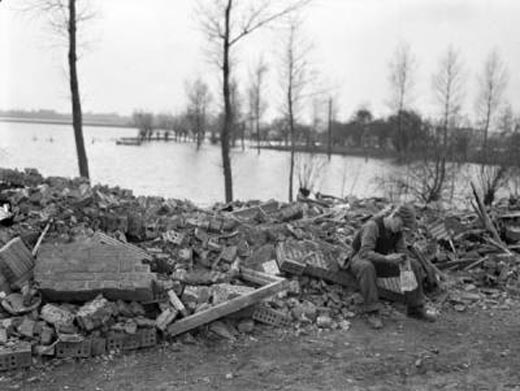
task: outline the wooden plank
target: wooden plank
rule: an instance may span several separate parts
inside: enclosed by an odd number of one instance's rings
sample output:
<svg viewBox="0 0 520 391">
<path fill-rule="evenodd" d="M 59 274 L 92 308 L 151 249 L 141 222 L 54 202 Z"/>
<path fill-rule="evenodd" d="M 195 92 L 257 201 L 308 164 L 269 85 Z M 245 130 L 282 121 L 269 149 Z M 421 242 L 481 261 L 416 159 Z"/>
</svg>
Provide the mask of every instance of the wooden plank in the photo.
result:
<svg viewBox="0 0 520 391">
<path fill-rule="evenodd" d="M 473 194 L 477 202 L 477 207 L 473 204 L 472 204 L 474 208 L 478 214 L 484 226 L 489 232 L 492 236 L 496 242 L 497 246 L 505 252 L 511 255 L 511 253 L 503 243 L 499 235 L 486 210 L 486 208 L 480 195 L 477 191 L 475 186 L 472 181 L 470 183 L 472 188 Z"/>
<path fill-rule="evenodd" d="M 267 285 L 279 281 L 284 280 L 283 278 L 272 275 L 258 271 L 243 267 L 240 267 L 240 277 L 246 281 L 251 282 L 258 285 Z"/>
<path fill-rule="evenodd" d="M 241 296 L 211 308 L 182 319 L 169 325 L 167 329 L 167 334 L 170 336 L 175 336 L 230 314 L 238 311 L 263 300 L 264 299 L 286 288 L 288 280 L 282 279 L 261 288 L 247 295 Z"/>
<path fill-rule="evenodd" d="M 44 238 L 50 227 L 51 223 L 50 221 L 45 227 L 43 231 L 39 237 L 36 244 L 33 249 L 32 252 L 33 257 L 35 257 L 37 254 L 39 248 Z"/>
</svg>

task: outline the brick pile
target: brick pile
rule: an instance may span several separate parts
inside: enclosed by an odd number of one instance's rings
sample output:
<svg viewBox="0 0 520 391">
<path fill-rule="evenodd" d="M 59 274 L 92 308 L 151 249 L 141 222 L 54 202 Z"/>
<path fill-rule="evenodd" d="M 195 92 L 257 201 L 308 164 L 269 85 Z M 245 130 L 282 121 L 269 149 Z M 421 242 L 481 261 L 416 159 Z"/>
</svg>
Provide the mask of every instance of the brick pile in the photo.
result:
<svg viewBox="0 0 520 391">
<path fill-rule="evenodd" d="M 224 321 L 209 329 L 220 335 L 234 336 L 238 330 L 250 332 L 252 323 L 259 322 L 285 327 L 349 328 L 349 319 L 355 316 L 360 300 L 351 276 L 342 270 L 338 262 L 348 254 L 354 233 L 371 217 L 388 211 L 389 201 L 381 199 L 335 199 L 287 204 L 274 201 L 218 204 L 206 209 L 198 208 L 189 202 L 157 197 L 134 197 L 131 191 L 98 185 L 92 187 L 82 179 L 44 178 L 33 170 L 22 172 L 0 169 L 1 198 L 8 201 L 14 214 L 13 224 L 0 228 L 0 245 L 4 246 L 5 257 L 0 254 L 0 290 L 7 294 L 20 292 L 22 301 L 39 298 L 38 310 L 14 315 L 0 310 L 0 353 L 4 348 L 11 356 L 19 341 L 30 343 L 34 352 L 41 355 L 84 357 L 114 350 L 133 349 L 152 345 L 184 319 L 254 292 L 257 287 L 246 286 L 237 272 L 242 268 L 282 275 L 290 279 L 287 289 L 263 300 L 261 305 L 251 307 L 242 323 Z M 450 299 L 442 302 L 456 305 L 459 309 L 485 301 L 479 289 L 493 290 L 492 300 L 500 304 L 506 299 L 506 293 L 519 286 L 516 254 L 505 256 L 491 243 L 471 211 L 444 211 L 426 206 L 418 206 L 420 224 L 415 238 L 416 244 L 427 260 L 446 270 L 453 268 L 467 271 L 464 281 L 450 291 Z M 515 248 L 512 226 L 517 222 L 520 227 L 520 214 L 501 204 L 496 211 L 507 224 L 500 232 L 505 232 L 510 250 Z M 43 229 L 50 222 L 50 228 L 35 260 L 30 251 Z M 33 278 L 38 293 L 30 295 L 22 287 Z M 16 365 L 23 359 L 6 358 L 0 369 L 10 360 Z M 14 252 L 24 244 L 25 250 Z"/>
</svg>

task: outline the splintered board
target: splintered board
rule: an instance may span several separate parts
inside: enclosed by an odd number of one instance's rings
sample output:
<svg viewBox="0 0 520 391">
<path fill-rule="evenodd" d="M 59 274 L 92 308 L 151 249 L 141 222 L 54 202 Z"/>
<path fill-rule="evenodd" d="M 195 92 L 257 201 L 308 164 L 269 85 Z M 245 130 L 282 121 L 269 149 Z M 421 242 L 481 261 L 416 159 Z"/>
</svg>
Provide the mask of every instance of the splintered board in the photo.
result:
<svg viewBox="0 0 520 391">
<path fill-rule="evenodd" d="M 287 288 L 288 280 L 263 273 L 246 269 L 241 269 L 241 277 L 245 280 L 261 286 L 253 292 L 235 298 L 203 311 L 199 312 L 177 321 L 168 326 L 167 333 L 170 336 L 175 336 L 183 333 L 208 323 L 238 311 L 257 303 Z"/>
</svg>

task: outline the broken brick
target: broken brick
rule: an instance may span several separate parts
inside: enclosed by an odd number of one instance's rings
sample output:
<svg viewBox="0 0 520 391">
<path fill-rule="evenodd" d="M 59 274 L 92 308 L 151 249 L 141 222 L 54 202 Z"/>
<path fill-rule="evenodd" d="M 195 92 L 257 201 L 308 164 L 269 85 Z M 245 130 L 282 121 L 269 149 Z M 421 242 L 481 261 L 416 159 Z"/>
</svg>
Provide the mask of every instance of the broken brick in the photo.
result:
<svg viewBox="0 0 520 391">
<path fill-rule="evenodd" d="M 157 317 L 156 322 L 156 326 L 159 330 L 164 331 L 167 327 L 176 317 L 178 313 L 177 309 L 172 308 L 168 308 L 165 310 Z"/>
<path fill-rule="evenodd" d="M 99 296 L 92 301 L 87 303 L 80 308 L 76 314 L 76 318 L 79 324 L 84 330 L 89 331 L 102 326 L 106 324 L 115 313 L 114 305 L 102 296 Z"/>
<path fill-rule="evenodd" d="M 43 306 L 39 316 L 48 323 L 52 324 L 56 327 L 65 327 L 72 326 L 74 319 L 74 315 L 70 312 L 52 304 L 47 304 Z"/>
<path fill-rule="evenodd" d="M 32 338 L 34 334 L 35 330 L 35 326 L 36 322 L 32 320 L 27 317 L 24 317 L 22 322 L 18 327 L 17 329 L 18 333 L 26 337 Z"/>
<path fill-rule="evenodd" d="M 229 247 L 225 247 L 222 251 L 220 256 L 222 260 L 228 263 L 230 263 L 234 261 L 237 256 L 237 247 L 235 246 L 231 246 Z"/>
</svg>

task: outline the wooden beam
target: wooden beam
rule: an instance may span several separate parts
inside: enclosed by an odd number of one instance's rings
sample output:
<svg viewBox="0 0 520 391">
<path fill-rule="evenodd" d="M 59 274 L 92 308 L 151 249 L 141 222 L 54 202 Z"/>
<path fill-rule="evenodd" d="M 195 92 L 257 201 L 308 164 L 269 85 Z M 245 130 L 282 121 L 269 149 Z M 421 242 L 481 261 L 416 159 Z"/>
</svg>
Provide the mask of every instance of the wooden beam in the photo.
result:
<svg viewBox="0 0 520 391">
<path fill-rule="evenodd" d="M 240 277 L 246 281 L 251 282 L 255 284 L 263 286 L 279 281 L 284 280 L 283 278 L 272 275 L 251 269 L 242 267 L 240 269 Z"/>
<path fill-rule="evenodd" d="M 501 246 L 504 251 L 508 252 L 507 247 L 503 243 L 487 212 L 484 204 L 479 194 L 476 189 L 475 185 L 471 182 L 472 191 L 475 198 L 477 202 L 478 209 L 473 205 L 479 215 L 484 226 L 490 233 L 495 241 Z"/>
<path fill-rule="evenodd" d="M 35 257 L 42 242 L 50 227 L 52 221 L 48 223 L 47 224 L 38 239 L 37 242 L 32 251 L 32 255 Z"/>
<path fill-rule="evenodd" d="M 257 303 L 270 296 L 274 295 L 282 290 L 286 289 L 288 282 L 284 278 L 258 289 L 249 294 L 235 298 L 231 300 L 187 317 L 168 325 L 167 332 L 168 336 L 175 336 L 183 333 L 240 310 Z"/>
</svg>

